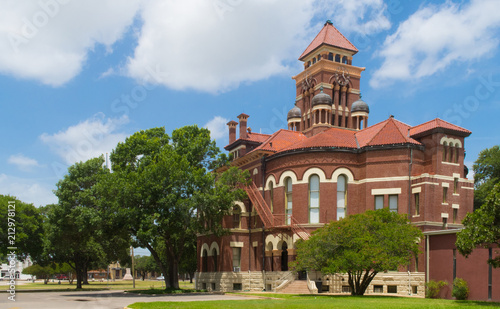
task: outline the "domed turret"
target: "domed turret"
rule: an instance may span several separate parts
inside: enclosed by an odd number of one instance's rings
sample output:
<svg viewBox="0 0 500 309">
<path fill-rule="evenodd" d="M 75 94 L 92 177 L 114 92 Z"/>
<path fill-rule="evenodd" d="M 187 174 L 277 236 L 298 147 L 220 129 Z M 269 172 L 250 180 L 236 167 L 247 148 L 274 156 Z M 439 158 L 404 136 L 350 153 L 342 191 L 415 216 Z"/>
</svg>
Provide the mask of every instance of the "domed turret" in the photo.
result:
<svg viewBox="0 0 500 309">
<path fill-rule="evenodd" d="M 290 120 L 292 118 L 301 118 L 301 109 L 296 106 L 295 106 L 288 112 L 287 116 L 287 120 Z"/>
<path fill-rule="evenodd" d="M 332 100 L 331 96 L 323 92 L 323 87 L 320 88 L 320 93 L 319 93 L 313 97 L 312 102 L 312 107 L 319 105 L 332 105 Z"/>
<path fill-rule="evenodd" d="M 287 116 L 288 128 L 289 130 L 298 131 L 300 128 L 301 119 L 302 117 L 300 108 L 296 106 L 295 106 L 288 112 Z"/>
<path fill-rule="evenodd" d="M 362 100 L 360 98 L 352 104 L 351 111 L 352 112 L 364 112 L 369 113 L 369 107 L 367 103 Z"/>
</svg>

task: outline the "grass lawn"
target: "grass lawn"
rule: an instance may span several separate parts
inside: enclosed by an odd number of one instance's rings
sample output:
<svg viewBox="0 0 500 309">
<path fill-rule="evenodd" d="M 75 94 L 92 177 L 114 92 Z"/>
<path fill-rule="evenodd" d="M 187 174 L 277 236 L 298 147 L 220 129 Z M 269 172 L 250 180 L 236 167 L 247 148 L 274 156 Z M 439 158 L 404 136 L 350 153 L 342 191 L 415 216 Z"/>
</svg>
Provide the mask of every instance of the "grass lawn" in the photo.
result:
<svg viewBox="0 0 500 309">
<path fill-rule="evenodd" d="M 437 299 L 405 298 L 401 297 L 369 296 L 363 296 L 361 297 L 349 296 L 304 295 L 264 294 L 272 298 L 254 300 L 222 301 L 188 302 L 160 302 L 136 303 L 128 306 L 129 308 L 138 309 L 184 308 L 201 308 L 199 309 L 222 308 L 280 308 L 280 309 L 289 308 L 368 308 L 373 309 L 380 308 L 384 309 L 397 308 L 452 308 L 488 306 L 489 307 L 499 307 L 500 303 L 493 303 L 469 301 L 460 301 Z M 255 294 L 259 296 L 264 296 L 261 294 Z"/>
<path fill-rule="evenodd" d="M 16 285 L 16 290 L 69 290 L 73 291 L 76 290 L 76 279 L 71 286 L 67 280 L 62 280 L 60 285 L 57 280 L 51 280 L 45 285 L 42 280 L 39 280 L 34 283 L 25 283 Z M 89 285 L 83 285 L 81 290 L 99 290 L 103 289 L 118 290 L 133 290 L 133 285 L 132 281 L 125 281 L 119 280 L 114 282 L 110 280 L 110 281 L 99 282 L 95 281 L 96 282 L 89 281 Z M 164 286 L 164 282 L 156 280 L 136 280 L 136 285 L 135 289 L 139 290 L 152 289 L 162 289 Z M 179 284 L 181 289 L 193 289 L 195 284 L 190 284 L 189 281 L 180 281 Z"/>
</svg>

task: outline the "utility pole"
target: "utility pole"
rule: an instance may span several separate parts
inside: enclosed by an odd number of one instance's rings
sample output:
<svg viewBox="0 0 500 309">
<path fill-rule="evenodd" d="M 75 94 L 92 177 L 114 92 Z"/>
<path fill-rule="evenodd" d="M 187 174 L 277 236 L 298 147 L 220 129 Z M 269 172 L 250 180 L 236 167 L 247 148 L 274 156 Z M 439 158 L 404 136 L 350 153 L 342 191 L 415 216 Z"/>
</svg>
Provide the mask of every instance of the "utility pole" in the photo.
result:
<svg viewBox="0 0 500 309">
<path fill-rule="evenodd" d="M 131 249 L 131 253 L 132 267 L 131 266 L 132 270 L 133 283 L 133 287 L 135 290 L 135 276 L 134 259 L 134 249 L 132 245 L 130 248 Z"/>
</svg>

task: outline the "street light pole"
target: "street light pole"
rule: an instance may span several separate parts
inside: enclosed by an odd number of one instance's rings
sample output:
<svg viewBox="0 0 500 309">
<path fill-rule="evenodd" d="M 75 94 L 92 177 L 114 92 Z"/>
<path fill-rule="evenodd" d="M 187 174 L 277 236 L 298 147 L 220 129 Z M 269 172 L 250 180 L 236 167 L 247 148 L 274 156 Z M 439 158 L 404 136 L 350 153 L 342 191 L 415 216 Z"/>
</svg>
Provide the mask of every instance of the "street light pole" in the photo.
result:
<svg viewBox="0 0 500 309">
<path fill-rule="evenodd" d="M 134 261 L 134 250 L 133 246 L 130 247 L 131 251 L 131 255 L 132 265 L 132 269 L 133 285 L 134 290 L 135 288 L 135 278 Z"/>
</svg>

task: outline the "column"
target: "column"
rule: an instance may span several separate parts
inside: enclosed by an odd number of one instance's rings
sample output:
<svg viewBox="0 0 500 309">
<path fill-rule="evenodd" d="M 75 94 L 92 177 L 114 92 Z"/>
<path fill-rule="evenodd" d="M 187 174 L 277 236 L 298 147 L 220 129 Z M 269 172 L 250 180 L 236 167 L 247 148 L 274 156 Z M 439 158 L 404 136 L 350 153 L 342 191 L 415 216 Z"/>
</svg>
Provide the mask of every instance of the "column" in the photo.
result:
<svg viewBox="0 0 500 309">
<path fill-rule="evenodd" d="M 335 114 L 333 126 L 339 126 L 338 120 L 339 102 L 339 93 L 340 87 L 339 85 L 335 85 L 334 90 L 334 105 L 333 103 L 336 112 Z"/>
<path fill-rule="evenodd" d="M 344 127 L 348 126 L 347 125 L 345 117 L 346 103 L 346 91 L 347 89 L 344 85 L 341 89 L 341 97 L 340 104 L 342 108 L 342 115 L 341 120 L 339 124 L 339 126 Z"/>
</svg>

